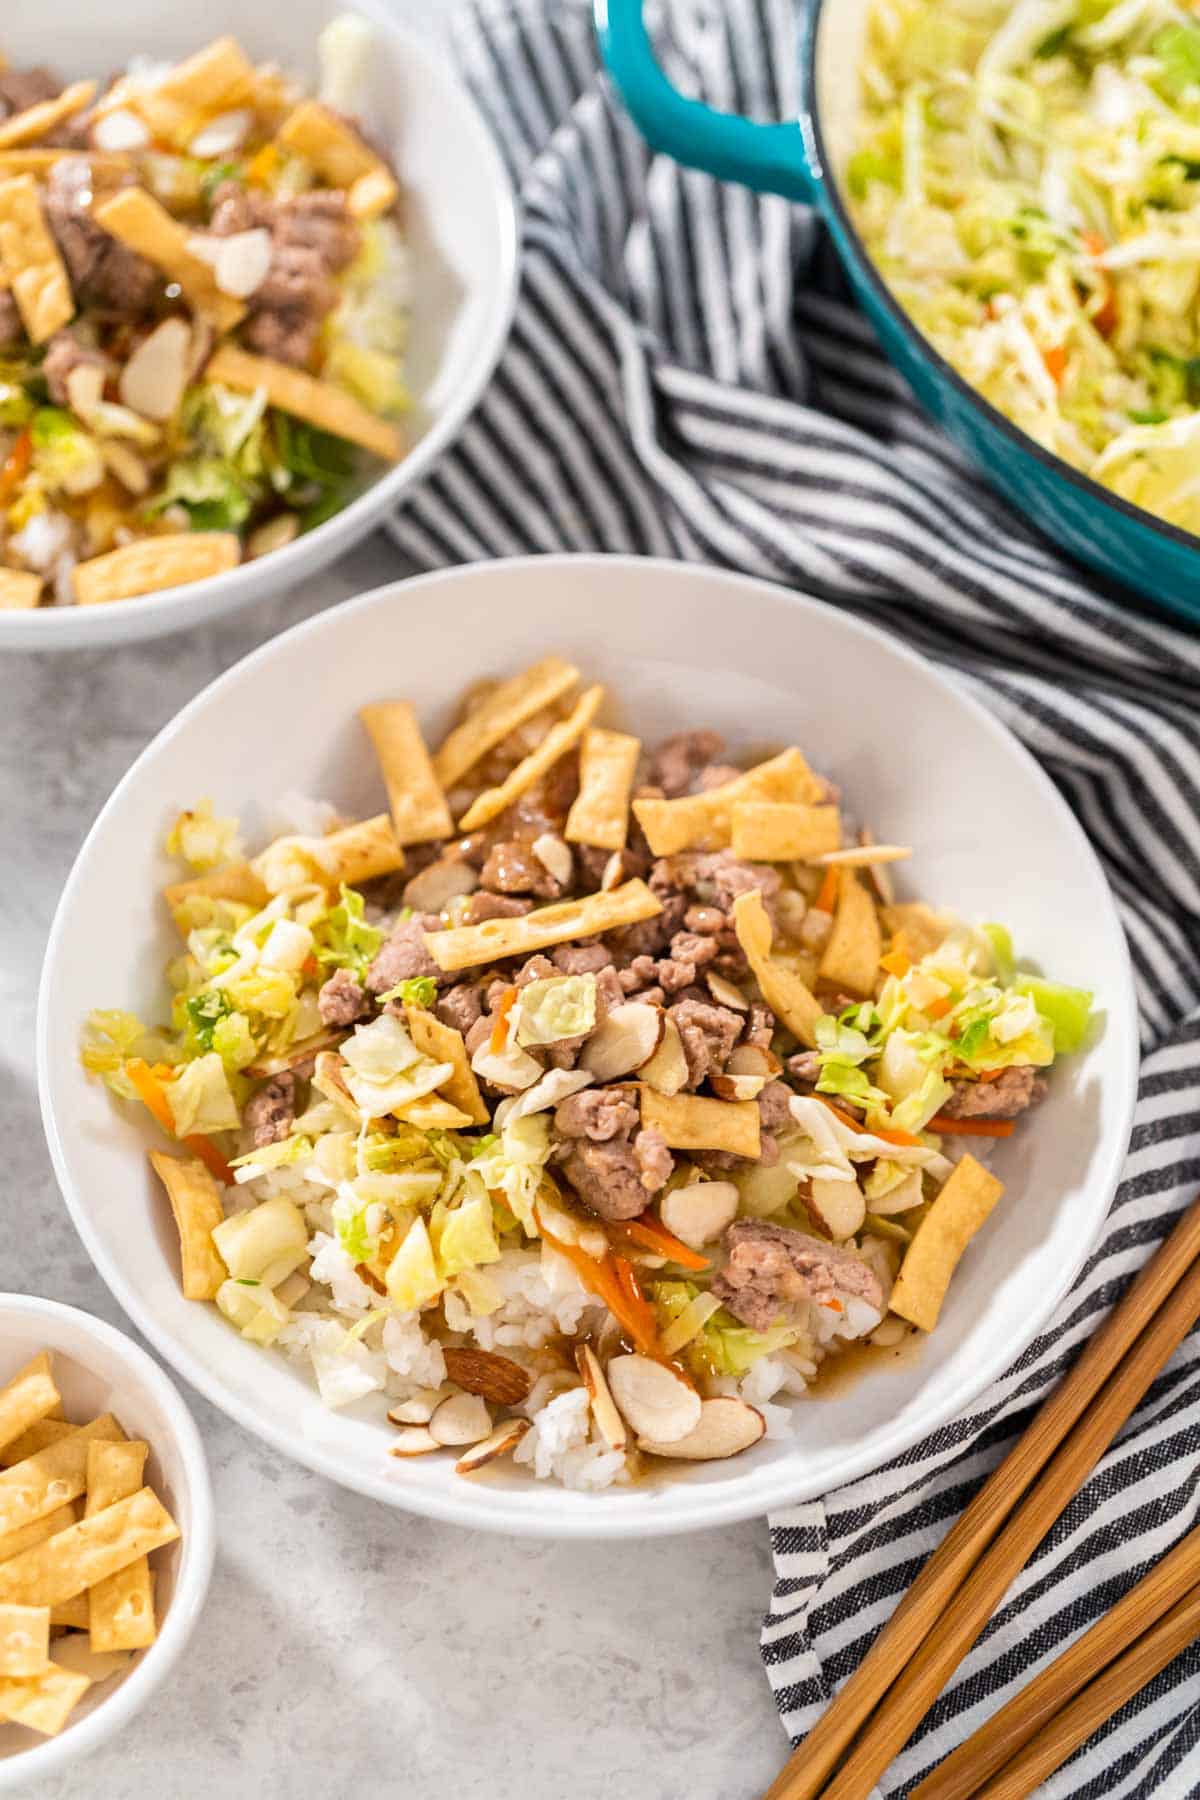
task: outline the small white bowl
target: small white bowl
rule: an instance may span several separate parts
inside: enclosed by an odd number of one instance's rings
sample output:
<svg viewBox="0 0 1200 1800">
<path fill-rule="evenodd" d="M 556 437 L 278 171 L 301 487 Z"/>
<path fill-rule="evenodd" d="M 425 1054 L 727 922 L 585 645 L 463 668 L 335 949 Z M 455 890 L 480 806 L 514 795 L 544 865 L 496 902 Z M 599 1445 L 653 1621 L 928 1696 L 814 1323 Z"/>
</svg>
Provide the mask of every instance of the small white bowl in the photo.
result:
<svg viewBox="0 0 1200 1800">
<path fill-rule="evenodd" d="M 0 650 L 99 647 L 155 636 L 213 618 L 293 586 L 351 548 L 396 507 L 452 441 L 481 394 L 508 334 L 517 286 L 518 260 L 515 201 L 500 154 L 470 97 L 434 45 L 399 28 L 385 0 L 289 0 L 285 6 L 254 0 L 125 0 L 116 8 L 98 9 L 87 0 L 39 0 L 38 5 L 4 10 L 4 52 L 11 65 L 48 64 L 65 78 L 104 77 L 136 55 L 176 60 L 225 33 L 235 35 L 253 58 L 277 62 L 314 80 L 317 35 L 330 18 L 349 9 L 365 15 L 377 32 L 365 119 L 397 163 L 413 279 L 412 317 L 407 366 L 415 407 L 408 428 L 413 448 L 351 505 L 286 548 L 202 582 L 112 604 L 0 611 Z"/>
<path fill-rule="evenodd" d="M 180 1527 L 181 1537 L 154 1555 L 160 1630 L 155 1643 L 136 1654 L 124 1673 L 87 1691 L 59 1736 L 48 1738 L 12 1723 L 0 1723 L 0 1791 L 61 1772 L 66 1765 L 87 1755 L 139 1712 L 172 1669 L 197 1622 L 208 1589 L 214 1557 L 214 1508 L 206 1461 L 196 1425 L 172 1382 L 144 1351 L 114 1328 L 86 1313 L 49 1300 L 4 1293 L 0 1297 L 0 1386 L 41 1349 L 50 1350 L 67 1417 L 81 1422 L 110 1410 L 130 1437 L 146 1440 L 150 1451 L 145 1480 L 156 1491 Z"/>
<path fill-rule="evenodd" d="M 59 1181 L 86 1247 L 125 1309 L 178 1371 L 249 1430 L 322 1474 L 381 1500 L 470 1526 L 545 1536 L 638 1536 L 703 1528 L 828 1491 L 901 1453 L 961 1410 L 1031 1342 L 1080 1269 L 1103 1223 L 1126 1149 L 1136 1084 L 1136 1015 L 1127 952 L 1112 898 L 1093 851 L 1056 789 L 1016 740 L 954 681 L 874 628 L 790 590 L 716 570 L 631 558 L 580 555 L 477 564 L 394 584 L 320 615 L 261 648 L 202 692 L 149 746 L 111 797 L 77 859 L 51 931 L 39 1004 L 38 1076 L 44 1121 Z M 1057 979 L 1094 989 L 1106 1019 L 1095 1043 L 1054 1072 L 1049 1098 L 995 1157 L 1009 1190 L 959 1268 L 935 1333 L 909 1354 L 796 1406 L 794 1438 L 771 1438 L 728 1462 L 693 1465 L 598 1493 L 567 1491 L 500 1464 L 484 1483 L 454 1475 L 446 1459 L 389 1459 L 390 1428 L 357 1415 L 325 1412 L 299 1364 L 241 1340 L 216 1310 L 182 1298 L 173 1228 L 145 1163 L 153 1129 L 83 1073 L 77 1058 L 81 1020 L 90 1006 L 129 1007 L 147 1020 L 165 1016 L 165 964 L 179 949 L 158 890 L 173 875 L 160 850 L 172 817 L 202 795 L 239 816 L 254 843 L 266 808 L 289 790 L 326 797 L 357 817 L 386 808 L 386 795 L 356 711 L 365 701 L 407 695 L 433 742 L 447 727 L 462 688 L 481 674 L 513 670 L 555 651 L 609 687 L 609 718 L 650 741 L 688 727 L 716 726 L 740 753 L 795 742 L 842 786 L 857 818 L 916 852 L 899 873 L 900 890 L 1011 927 L 1017 948 Z"/>
</svg>

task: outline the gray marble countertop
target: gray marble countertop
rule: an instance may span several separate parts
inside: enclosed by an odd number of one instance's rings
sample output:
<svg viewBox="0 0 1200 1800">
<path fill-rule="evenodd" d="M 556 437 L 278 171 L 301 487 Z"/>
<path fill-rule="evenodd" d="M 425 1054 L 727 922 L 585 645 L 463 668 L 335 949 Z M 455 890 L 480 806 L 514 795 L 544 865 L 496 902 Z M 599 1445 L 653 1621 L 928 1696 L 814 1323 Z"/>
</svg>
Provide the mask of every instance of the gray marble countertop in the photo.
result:
<svg viewBox="0 0 1200 1800">
<path fill-rule="evenodd" d="M 579 1546 L 533 1543 L 462 1531 L 375 1505 L 279 1458 L 181 1383 L 207 1445 L 217 1501 L 219 1553 L 208 1605 L 182 1662 L 146 1713 L 81 1768 L 27 1790 L 39 1800 L 115 1800 L 294 1793 L 367 1794 L 379 1786 L 423 1800 L 452 1793 L 464 1800 L 589 1800 L 621 1794 L 633 1800 L 750 1800 L 770 1783 L 786 1748 L 756 1650 L 770 1580 L 766 1528 L 759 1522 L 685 1538 Z M 61 1202 L 42 1135 L 32 1064 L 37 980 L 49 923 L 75 853 L 110 791 L 147 742 L 203 685 L 271 635 L 323 607 L 406 571 L 382 536 L 306 587 L 242 617 L 119 652 L 0 659 L 0 1055 L 5 1070 L 0 1103 L 13 1225 L 0 1241 L 0 1288 L 56 1297 L 132 1330 L 90 1263 Z"/>
</svg>

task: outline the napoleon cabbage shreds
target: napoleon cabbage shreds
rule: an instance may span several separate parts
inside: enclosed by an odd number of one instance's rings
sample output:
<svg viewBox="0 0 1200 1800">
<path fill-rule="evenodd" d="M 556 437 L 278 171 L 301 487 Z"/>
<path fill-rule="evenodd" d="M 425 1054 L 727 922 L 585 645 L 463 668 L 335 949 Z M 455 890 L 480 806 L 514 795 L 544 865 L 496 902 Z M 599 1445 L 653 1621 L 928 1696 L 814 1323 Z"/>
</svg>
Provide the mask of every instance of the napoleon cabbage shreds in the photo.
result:
<svg viewBox="0 0 1200 1800">
<path fill-rule="evenodd" d="M 934 1326 L 957 1258 L 1003 1192 L 986 1157 L 1042 1098 L 1055 1060 L 1084 1044 L 1091 996 L 1024 970 L 1002 925 L 970 926 L 892 889 L 910 847 L 875 844 L 795 745 L 745 770 L 714 731 L 696 728 L 653 747 L 595 723 L 604 695 L 555 656 L 504 680 L 475 683 L 448 738 L 431 754 L 405 701 L 363 707 L 391 809 L 358 821 L 294 792 L 273 809 L 274 835 L 250 857 L 235 821 L 205 800 L 175 820 L 165 850 L 184 869 L 163 891 L 180 939 L 162 1022 L 150 1028 L 127 1012 L 93 1012 L 84 1027 L 83 1064 L 176 1141 L 151 1155 L 179 1227 L 183 1294 L 214 1306 L 248 1343 L 295 1360 L 328 1405 L 390 1420 L 397 1457 L 455 1453 L 461 1474 L 503 1455 L 531 1477 L 591 1490 L 627 1483 L 647 1465 L 727 1457 L 791 1430 L 792 1405 L 852 1342 L 888 1346 Z"/>
<path fill-rule="evenodd" d="M 1200 330 L 1196 306 L 1200 259 L 1200 25 L 1168 0 L 936 0 L 873 0 L 860 79 L 860 115 L 844 178 L 863 241 L 897 299 L 935 346 L 979 392 L 1042 445 L 1130 501 L 1187 530 L 1200 530 L 1200 489 L 1194 473 L 1200 434 Z"/>
</svg>

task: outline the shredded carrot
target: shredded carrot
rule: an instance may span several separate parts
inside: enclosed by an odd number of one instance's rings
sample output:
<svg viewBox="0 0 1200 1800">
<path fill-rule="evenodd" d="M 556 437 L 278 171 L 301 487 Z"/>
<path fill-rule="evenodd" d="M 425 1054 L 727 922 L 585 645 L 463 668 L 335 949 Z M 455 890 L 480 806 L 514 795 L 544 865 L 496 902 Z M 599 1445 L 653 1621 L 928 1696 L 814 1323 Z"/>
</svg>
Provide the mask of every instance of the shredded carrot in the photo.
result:
<svg viewBox="0 0 1200 1800">
<path fill-rule="evenodd" d="M 711 1267 L 711 1260 L 698 1253 L 685 1244 L 648 1212 L 635 1219 L 609 1222 L 609 1235 L 618 1237 L 664 1256 L 674 1263 L 693 1271 L 705 1271 Z"/>
<path fill-rule="evenodd" d="M 603 1259 L 594 1258 L 581 1248 L 542 1230 L 542 1237 L 571 1262 L 586 1287 L 603 1301 L 639 1351 L 658 1360 L 666 1360 L 660 1343 L 654 1310 L 643 1294 L 632 1266 L 627 1259 L 610 1250 Z"/>
<path fill-rule="evenodd" d="M 518 997 L 518 990 L 516 986 L 510 986 L 502 996 L 495 1012 L 495 1020 L 489 1046 L 491 1054 L 498 1055 L 502 1053 L 507 1042 L 509 1026 L 509 1016 Z"/>
<path fill-rule="evenodd" d="M 844 1312 L 844 1307 L 841 1301 L 832 1295 L 822 1301 L 821 1304 L 839 1313 Z"/>
<path fill-rule="evenodd" d="M 1047 371 L 1057 386 L 1061 387 L 1065 375 L 1068 359 L 1068 351 L 1066 345 L 1058 345 L 1042 350 L 1042 359 Z"/>
<path fill-rule="evenodd" d="M 952 1009 L 953 1001 L 947 996 L 942 996 L 933 1000 L 929 1005 L 924 1008 L 927 1017 L 934 1020 L 942 1018 Z"/>
<path fill-rule="evenodd" d="M 1117 299 L 1115 285 L 1106 271 L 1097 270 L 1096 274 L 1102 278 L 1104 298 L 1091 320 L 1094 329 L 1104 338 L 1109 338 L 1115 330 L 1118 323 Z M 1093 231 L 1081 233 L 1081 244 L 1088 254 L 1094 258 L 1102 254 L 1107 247 L 1106 241 L 1100 233 Z"/>
<path fill-rule="evenodd" d="M 903 950 L 893 950 L 880 958 L 880 965 L 886 972 L 899 978 L 907 974 L 912 965 L 910 960 Z"/>
<path fill-rule="evenodd" d="M 250 185 L 267 185 L 280 159 L 278 149 L 272 144 L 267 144 L 251 158 L 245 169 L 245 178 Z"/>
<path fill-rule="evenodd" d="M 0 501 L 6 500 L 23 479 L 29 468 L 32 456 L 32 433 L 27 427 L 18 436 L 8 456 L 0 469 Z"/>
<path fill-rule="evenodd" d="M 161 1071 L 161 1064 L 152 1069 L 141 1059 L 132 1059 L 125 1064 L 125 1071 L 135 1091 L 156 1121 L 170 1136 L 177 1137 L 173 1116 L 165 1088 L 166 1077 Z M 180 1140 L 189 1151 L 204 1163 L 211 1173 L 225 1185 L 232 1185 L 234 1178 L 233 1173 L 225 1159 L 207 1137 L 200 1135 L 189 1135 Z"/>
<path fill-rule="evenodd" d="M 819 891 L 813 903 L 813 909 L 832 914 L 836 906 L 839 889 L 840 869 L 835 865 L 826 868 Z"/>
<path fill-rule="evenodd" d="M 989 1083 L 998 1080 L 1006 1072 L 1004 1068 L 999 1068 L 980 1072 L 977 1079 L 982 1083 Z"/>
<path fill-rule="evenodd" d="M 944 1134 L 992 1138 L 1009 1138 L 1015 1130 L 1015 1120 L 961 1119 L 937 1115 L 929 1122 L 928 1130 Z"/>
<path fill-rule="evenodd" d="M 870 1126 L 848 1114 L 825 1096 L 817 1093 L 816 1097 L 845 1125 L 856 1132 L 875 1136 L 886 1142 L 909 1147 L 920 1146 L 922 1142 L 920 1138 L 900 1128 Z"/>
</svg>

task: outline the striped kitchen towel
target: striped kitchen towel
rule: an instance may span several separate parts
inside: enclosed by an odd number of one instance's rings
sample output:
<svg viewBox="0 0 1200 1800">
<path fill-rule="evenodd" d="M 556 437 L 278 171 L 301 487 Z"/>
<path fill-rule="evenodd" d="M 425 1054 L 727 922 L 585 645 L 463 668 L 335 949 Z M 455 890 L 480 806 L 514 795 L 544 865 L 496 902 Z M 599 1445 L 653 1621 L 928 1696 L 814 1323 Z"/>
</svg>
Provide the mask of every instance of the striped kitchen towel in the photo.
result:
<svg viewBox="0 0 1200 1800">
<path fill-rule="evenodd" d="M 769 1520 L 777 1580 L 762 1634 L 762 1655 L 786 1730 L 798 1740 L 857 1661 L 930 1550 L 1200 1183 L 1200 640 L 1071 567 L 977 480 L 921 414 L 848 299 L 822 231 L 805 208 L 715 182 L 649 153 L 601 75 L 586 0 L 479 0 L 459 21 L 457 48 L 464 73 L 503 146 L 522 197 L 525 271 L 512 339 L 488 394 L 456 447 L 393 523 L 397 542 L 426 566 L 530 552 L 604 549 L 715 562 L 818 594 L 896 633 L 944 666 L 1011 727 L 1043 763 L 1091 835 L 1118 898 L 1136 966 L 1145 1056 L 1130 1156 L 1105 1237 L 1047 1330 L 966 1415 L 872 1477 Z M 897 1797 L 1114 1600 L 1197 1520 L 1200 1461 L 1200 1333 L 1177 1354 L 1102 1464 L 1046 1541 L 884 1785 Z M 676 80 L 716 105 L 768 118 L 796 109 L 794 0 L 668 0 L 653 12 L 663 58 Z M 1044 1787 L 1048 1796 L 1200 1794 L 1200 1645 L 1180 1657 Z"/>
</svg>

